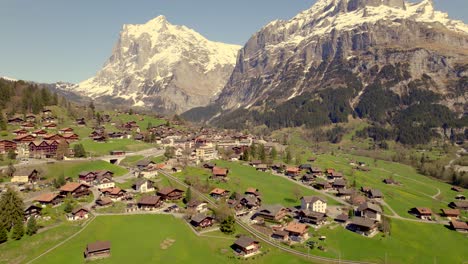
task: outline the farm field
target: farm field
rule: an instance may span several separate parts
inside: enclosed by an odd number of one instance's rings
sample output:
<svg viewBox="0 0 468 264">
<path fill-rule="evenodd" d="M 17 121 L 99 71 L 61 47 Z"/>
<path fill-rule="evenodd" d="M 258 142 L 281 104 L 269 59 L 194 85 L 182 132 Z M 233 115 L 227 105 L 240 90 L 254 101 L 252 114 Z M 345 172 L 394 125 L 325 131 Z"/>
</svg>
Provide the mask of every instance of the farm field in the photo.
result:
<svg viewBox="0 0 468 264">
<path fill-rule="evenodd" d="M 300 200 L 297 200 L 294 193 L 299 189 L 301 196 L 312 195 L 316 195 L 321 196 L 327 200 L 329 205 L 337 205 L 338 203 L 334 200 L 328 199 L 320 194 L 319 192 L 298 185 L 280 177 L 268 173 L 256 171 L 255 168 L 238 163 L 222 161 L 215 161 L 217 166 L 229 168 L 229 181 L 225 183 L 223 182 L 212 182 L 213 186 L 218 187 L 234 192 L 243 194 L 247 188 L 252 187 L 259 189 L 262 196 L 263 204 L 281 204 L 285 206 L 296 206 L 300 204 Z M 211 173 L 208 169 L 188 167 L 184 172 L 173 174 L 183 180 L 187 176 L 199 176 L 202 183 L 210 177 Z"/>
<path fill-rule="evenodd" d="M 245 261 L 236 260 L 232 251 L 229 247 L 236 237 L 197 237 L 183 221 L 167 215 L 136 215 L 132 216 L 99 216 L 81 233 L 63 245 L 34 262 L 51 264 L 56 263 L 83 263 L 83 252 L 87 243 L 99 240 L 106 240 L 111 241 L 111 257 L 92 262 L 96 263 L 204 263 L 306 263 L 305 260 L 270 249 L 266 255 Z M 265 246 L 265 250 L 269 248 Z"/>
</svg>

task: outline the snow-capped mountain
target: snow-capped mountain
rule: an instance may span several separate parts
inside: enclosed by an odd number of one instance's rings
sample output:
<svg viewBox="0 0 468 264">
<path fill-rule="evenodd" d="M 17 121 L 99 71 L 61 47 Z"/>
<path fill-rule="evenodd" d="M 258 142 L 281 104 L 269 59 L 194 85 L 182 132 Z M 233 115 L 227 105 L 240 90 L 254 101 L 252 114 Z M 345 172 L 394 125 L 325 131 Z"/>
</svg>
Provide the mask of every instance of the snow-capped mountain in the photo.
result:
<svg viewBox="0 0 468 264">
<path fill-rule="evenodd" d="M 466 92 L 462 96 L 453 94 L 450 85 L 468 74 L 468 26 L 462 22 L 449 19 L 447 14 L 434 10 L 432 0 L 424 0 L 418 3 L 412 3 L 401 0 L 319 0 L 308 10 L 302 12 L 288 21 L 273 21 L 256 33 L 251 38 L 239 53 L 238 62 L 228 83 L 216 103 L 225 110 L 241 108 L 249 109 L 255 105 L 260 106 L 271 100 L 277 103 L 286 101 L 304 93 L 332 86 L 337 87 L 346 87 L 349 81 L 336 74 L 338 66 L 350 72 L 363 89 L 357 92 L 362 95 L 368 85 L 373 83 L 381 70 L 387 65 L 404 65 L 409 77 L 398 81 L 389 88 L 400 95 L 408 92 L 408 84 L 425 76 L 431 79 L 426 88 L 444 96 L 451 106 L 465 100 Z M 360 98 L 353 99 L 353 106 L 358 103 Z"/>
<path fill-rule="evenodd" d="M 114 48 L 111 56 L 96 76 L 80 83 L 73 90 L 97 100 L 108 101 L 122 101 L 131 106 L 140 106 L 167 113 L 179 113 L 195 107 L 204 106 L 208 104 L 219 95 L 233 69 L 240 46 L 209 41 L 197 32 L 184 26 L 171 25 L 163 15 L 140 25 L 124 25 L 117 43 Z"/>
<path fill-rule="evenodd" d="M 19 81 L 17 79 L 6 76 L 0 76 L 0 79 L 3 79 L 7 81 L 13 81 L 11 82 Z"/>
</svg>

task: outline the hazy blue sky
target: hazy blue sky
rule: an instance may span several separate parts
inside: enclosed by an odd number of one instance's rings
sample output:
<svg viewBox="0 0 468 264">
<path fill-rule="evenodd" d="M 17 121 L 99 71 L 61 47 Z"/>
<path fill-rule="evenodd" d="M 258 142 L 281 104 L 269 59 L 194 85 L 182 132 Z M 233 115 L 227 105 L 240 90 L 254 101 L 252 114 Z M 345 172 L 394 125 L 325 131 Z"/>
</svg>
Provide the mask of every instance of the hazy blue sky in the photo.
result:
<svg viewBox="0 0 468 264">
<path fill-rule="evenodd" d="M 78 82 L 94 75 L 109 56 L 123 24 L 143 23 L 161 14 L 166 16 L 171 23 L 185 25 L 197 31 L 211 40 L 243 45 L 251 35 L 267 23 L 275 19 L 289 19 L 300 11 L 309 8 L 316 0 L 146 0 L 4 0 L 0 0 L 0 76 L 7 76 L 22 79 L 46 82 L 63 81 Z M 449 12 L 450 16 L 468 22 L 468 0 L 434 0 L 438 10 Z"/>
</svg>

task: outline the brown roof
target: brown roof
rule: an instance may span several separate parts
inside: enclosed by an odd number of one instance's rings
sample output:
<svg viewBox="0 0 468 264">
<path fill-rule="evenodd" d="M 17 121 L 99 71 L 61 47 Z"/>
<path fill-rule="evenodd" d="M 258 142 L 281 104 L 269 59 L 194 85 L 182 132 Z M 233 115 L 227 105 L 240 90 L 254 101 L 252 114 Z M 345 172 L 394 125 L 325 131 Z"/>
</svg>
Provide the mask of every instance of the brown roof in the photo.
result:
<svg viewBox="0 0 468 264">
<path fill-rule="evenodd" d="M 305 224 L 300 223 L 296 222 L 290 222 L 284 230 L 288 232 L 303 234 L 308 231 L 308 226 Z"/>
<path fill-rule="evenodd" d="M 90 187 L 87 185 L 82 183 L 70 182 L 68 183 L 67 183 L 59 189 L 61 190 L 59 191 L 71 192 L 75 191 L 77 189 L 81 186 L 84 185 L 82 186 Z"/>
<path fill-rule="evenodd" d="M 249 237 L 245 236 L 240 236 L 234 243 L 234 244 L 239 246 L 243 248 L 246 248 L 251 245 L 255 243 L 257 243 L 259 242 Z"/>
<path fill-rule="evenodd" d="M 40 195 L 35 198 L 35 201 L 42 202 L 50 202 L 55 199 L 58 195 L 59 194 L 53 193 L 47 193 Z"/>
<path fill-rule="evenodd" d="M 352 218 L 351 222 L 353 225 L 360 226 L 364 227 L 371 228 L 375 226 L 375 221 L 371 219 L 360 217 L 355 217 L 353 218 Z"/>
<path fill-rule="evenodd" d="M 322 201 L 323 203 L 327 203 L 326 202 L 323 198 L 316 196 L 304 196 L 300 199 L 302 199 L 307 203 L 315 203 L 317 201 Z"/>
<path fill-rule="evenodd" d="M 213 189 L 210 193 L 210 194 L 214 194 L 221 195 L 226 192 L 228 191 L 225 190 L 220 188 L 217 188 Z"/>
<path fill-rule="evenodd" d="M 116 195 L 120 193 L 121 191 L 125 192 L 125 191 L 118 187 L 112 187 L 114 188 L 110 188 L 102 189 L 101 192 L 103 193 L 107 192 L 112 195 Z"/>
<path fill-rule="evenodd" d="M 77 207 L 79 208 L 74 208 L 76 209 L 72 210 L 72 214 L 75 214 L 82 210 L 87 211 L 85 212 L 89 212 L 89 210 L 85 208 L 81 207 Z"/>
<path fill-rule="evenodd" d="M 419 207 L 417 208 L 415 208 L 418 214 L 423 215 L 432 215 L 432 213 L 431 209 L 427 208 L 423 208 Z"/>
<path fill-rule="evenodd" d="M 468 230 L 468 224 L 465 222 L 454 220 L 453 221 L 452 219 L 451 224 L 455 230 L 456 229 Z"/>
<path fill-rule="evenodd" d="M 89 254 L 89 252 L 94 252 L 106 250 L 110 250 L 111 245 L 110 241 L 96 241 L 98 242 L 91 243 L 87 245 L 86 250 Z"/>
<path fill-rule="evenodd" d="M 138 204 L 149 205 L 155 205 L 160 201 L 161 197 L 159 196 L 145 196 L 143 197 L 142 197 L 138 203 Z"/>
<path fill-rule="evenodd" d="M 458 209 L 442 209 L 443 214 L 446 215 L 456 215 L 456 216 L 460 215 L 460 210 Z"/>
<path fill-rule="evenodd" d="M 214 175 L 227 175 L 228 173 L 228 169 L 224 168 L 217 167 L 213 167 L 212 171 Z"/>
<path fill-rule="evenodd" d="M 184 191 L 174 188 L 170 187 L 166 187 L 162 189 L 157 192 L 158 194 L 167 195 L 175 191 L 182 192 Z"/>
<path fill-rule="evenodd" d="M 111 198 L 107 197 L 100 197 L 97 201 L 96 199 L 96 203 L 100 205 L 104 205 L 111 204 L 113 202 Z"/>
<path fill-rule="evenodd" d="M 246 193 L 256 193 L 257 191 L 257 189 L 252 187 L 248 187 L 250 188 L 247 188 Z"/>
</svg>

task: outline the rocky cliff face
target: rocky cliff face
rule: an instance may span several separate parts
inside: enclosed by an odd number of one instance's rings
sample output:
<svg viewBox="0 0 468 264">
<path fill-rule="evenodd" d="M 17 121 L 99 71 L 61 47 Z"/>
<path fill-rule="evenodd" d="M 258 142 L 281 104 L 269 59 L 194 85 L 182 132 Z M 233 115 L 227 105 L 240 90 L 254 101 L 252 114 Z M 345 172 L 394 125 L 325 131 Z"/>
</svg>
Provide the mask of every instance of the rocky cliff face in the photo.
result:
<svg viewBox="0 0 468 264">
<path fill-rule="evenodd" d="M 194 107 L 205 106 L 218 96 L 230 75 L 234 67 L 239 46 L 209 41 L 198 33 L 184 26 L 176 26 L 169 23 L 165 17 L 161 16 L 141 25 L 124 25 L 118 41 L 113 50 L 112 55 L 95 77 L 81 83 L 72 89 L 77 92 L 95 99 L 95 100 L 119 102 L 129 106 L 139 106 L 165 113 L 179 113 Z"/>
<path fill-rule="evenodd" d="M 417 88 L 431 91 L 441 96 L 441 101 L 452 109 L 459 112 L 468 111 L 466 101 L 468 94 L 467 84 L 468 66 L 468 26 L 459 21 L 450 20 L 446 14 L 434 10 L 432 2 L 427 0 L 417 3 L 411 3 L 400 0 L 320 0 L 312 8 L 301 13 L 289 21 L 276 21 L 272 22 L 253 35 L 239 53 L 236 66 L 226 86 L 216 102 L 226 112 L 241 109 L 265 111 L 274 106 L 306 93 L 312 93 L 329 88 L 348 88 L 353 89 L 348 104 L 353 108 L 359 103 L 363 94 L 377 82 L 398 95 L 407 95 L 411 89 Z"/>
</svg>

